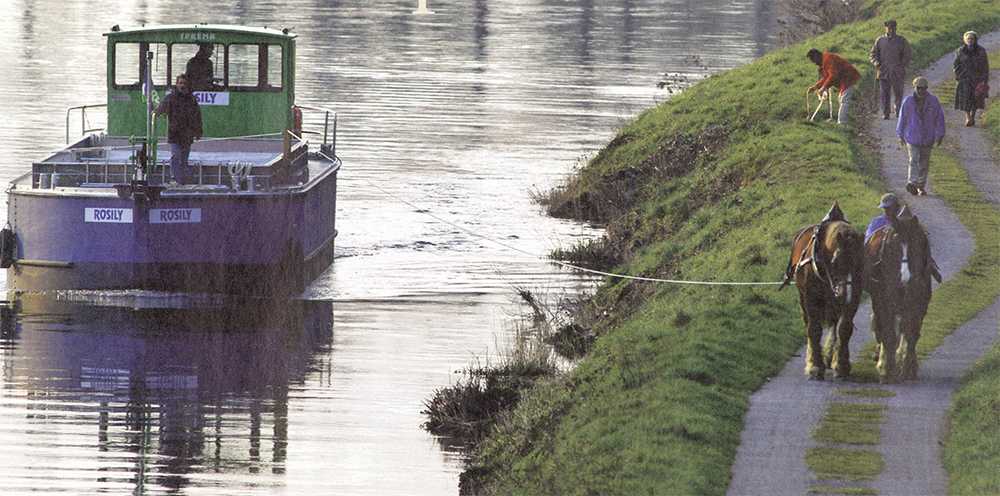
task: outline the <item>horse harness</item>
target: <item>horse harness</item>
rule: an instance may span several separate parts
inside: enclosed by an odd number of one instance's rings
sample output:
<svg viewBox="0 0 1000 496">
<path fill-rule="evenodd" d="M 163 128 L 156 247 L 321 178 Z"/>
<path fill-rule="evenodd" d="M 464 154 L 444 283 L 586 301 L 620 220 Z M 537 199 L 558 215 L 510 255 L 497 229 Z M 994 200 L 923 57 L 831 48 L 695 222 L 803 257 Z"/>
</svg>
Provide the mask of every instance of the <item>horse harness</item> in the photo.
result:
<svg viewBox="0 0 1000 496">
<path fill-rule="evenodd" d="M 799 242 L 807 233 L 811 233 L 811 238 L 800 254 L 800 261 L 794 266 L 794 270 L 790 273 L 786 273 L 786 279 L 783 283 L 788 284 L 791 280 L 791 274 L 808 265 L 813 273 L 827 284 L 834 295 L 837 295 L 836 284 L 833 280 L 832 271 L 827 267 L 827 263 L 818 254 L 817 244 L 826 230 L 826 222 L 817 225 L 811 226 L 811 229 L 807 228 L 799 232 L 793 242 L 793 246 Z"/>
<path fill-rule="evenodd" d="M 872 270 L 870 272 L 870 281 L 877 283 L 881 282 L 876 277 L 877 270 L 884 261 L 884 251 L 889 239 L 890 226 L 885 226 L 873 232 L 872 235 L 880 231 L 885 231 L 885 234 L 880 241 L 877 250 L 877 258 L 872 265 Z M 908 263 L 908 259 L 901 259 L 901 263 Z"/>
</svg>

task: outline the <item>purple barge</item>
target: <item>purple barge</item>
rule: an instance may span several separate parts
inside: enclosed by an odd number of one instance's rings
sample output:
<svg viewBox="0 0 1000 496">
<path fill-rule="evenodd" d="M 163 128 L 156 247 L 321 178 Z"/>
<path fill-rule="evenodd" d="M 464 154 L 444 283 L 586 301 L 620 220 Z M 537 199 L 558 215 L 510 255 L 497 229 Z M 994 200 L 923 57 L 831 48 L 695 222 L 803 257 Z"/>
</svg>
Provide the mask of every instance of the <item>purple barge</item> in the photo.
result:
<svg viewBox="0 0 1000 496">
<path fill-rule="evenodd" d="M 334 253 L 337 174 L 341 164 L 335 153 L 336 115 L 330 111 L 293 105 L 294 35 L 278 30 L 201 25 L 145 28 L 107 33 L 109 66 L 108 133 L 90 134 L 32 166 L 32 171 L 12 181 L 8 189 L 8 224 L 2 232 L 2 266 L 8 269 L 8 290 L 19 292 L 62 290 L 145 289 L 186 292 L 285 296 L 298 294 L 333 262 Z M 168 145 L 150 115 L 156 90 L 167 91 L 184 57 L 207 39 L 214 43 L 217 83 L 198 100 L 225 104 L 202 104 L 205 137 L 192 145 L 189 161 L 197 172 L 197 184 L 170 184 Z M 325 118 L 319 150 L 310 151 L 302 126 L 302 109 L 311 110 Z M 147 122 L 148 137 L 134 138 Z M 137 84 L 143 73 L 151 85 Z M 251 74 L 237 68 L 244 61 Z"/>
</svg>

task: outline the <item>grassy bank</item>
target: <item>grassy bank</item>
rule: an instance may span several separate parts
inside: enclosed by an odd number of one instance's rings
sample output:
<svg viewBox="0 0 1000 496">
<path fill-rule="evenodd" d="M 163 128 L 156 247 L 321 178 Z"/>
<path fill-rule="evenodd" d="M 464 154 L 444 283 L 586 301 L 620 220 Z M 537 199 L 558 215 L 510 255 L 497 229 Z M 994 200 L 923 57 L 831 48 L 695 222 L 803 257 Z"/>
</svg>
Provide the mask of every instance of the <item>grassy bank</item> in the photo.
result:
<svg viewBox="0 0 1000 496">
<path fill-rule="evenodd" d="M 950 494 L 1000 494 L 1000 390 L 1000 344 L 997 344 L 965 379 L 962 387 L 953 400 L 948 436 L 945 445 L 944 462 L 950 476 Z M 992 137 L 995 152 L 1000 149 L 1000 105 L 991 104 L 981 121 Z M 993 52 L 990 58 L 991 68 L 1000 67 L 1000 52 Z M 989 234 L 994 244 L 1000 244 L 1000 229 L 996 228 Z M 994 271 L 991 277 L 997 278 Z"/>
<path fill-rule="evenodd" d="M 818 222 L 835 200 L 860 228 L 869 221 L 883 187 L 876 163 L 852 128 L 806 121 L 805 89 L 815 82 L 816 68 L 804 57 L 808 47 L 837 52 L 852 61 L 866 75 L 857 85 L 855 100 L 862 101 L 871 93 L 873 76 L 867 54 L 885 19 L 896 18 L 913 48 L 916 66 L 922 66 L 952 50 L 965 30 L 990 31 L 1000 20 L 1000 1 L 913 1 L 875 2 L 869 6 L 872 20 L 839 28 L 808 43 L 774 52 L 751 64 L 710 78 L 660 106 L 643 113 L 598 154 L 565 191 L 565 211 L 607 222 L 619 272 L 639 276 L 711 281 L 776 281 L 787 263 L 792 234 L 801 226 Z M 594 299 L 588 324 L 599 336 L 589 354 L 568 377 L 535 391 L 488 440 L 463 479 L 463 489 L 506 494 L 719 494 L 725 492 L 749 395 L 776 373 L 806 339 L 794 290 L 778 292 L 772 287 L 690 287 L 614 279 L 607 282 Z M 631 196 L 640 200 L 624 212 L 602 210 L 605 198 Z M 705 143 L 692 162 L 682 163 L 672 150 L 689 143 Z M 623 179 L 636 176 L 650 179 L 637 184 Z"/>
</svg>

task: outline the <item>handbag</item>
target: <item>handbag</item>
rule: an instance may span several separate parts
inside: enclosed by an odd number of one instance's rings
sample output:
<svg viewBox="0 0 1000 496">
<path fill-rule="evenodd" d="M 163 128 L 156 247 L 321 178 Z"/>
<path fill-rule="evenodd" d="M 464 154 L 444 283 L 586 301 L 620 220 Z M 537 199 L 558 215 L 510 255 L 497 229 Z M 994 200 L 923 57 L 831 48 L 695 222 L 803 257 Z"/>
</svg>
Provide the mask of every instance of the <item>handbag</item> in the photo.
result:
<svg viewBox="0 0 1000 496">
<path fill-rule="evenodd" d="M 974 91 L 974 95 L 978 98 L 989 98 L 989 92 L 990 88 L 988 83 L 982 82 L 975 87 Z"/>
</svg>

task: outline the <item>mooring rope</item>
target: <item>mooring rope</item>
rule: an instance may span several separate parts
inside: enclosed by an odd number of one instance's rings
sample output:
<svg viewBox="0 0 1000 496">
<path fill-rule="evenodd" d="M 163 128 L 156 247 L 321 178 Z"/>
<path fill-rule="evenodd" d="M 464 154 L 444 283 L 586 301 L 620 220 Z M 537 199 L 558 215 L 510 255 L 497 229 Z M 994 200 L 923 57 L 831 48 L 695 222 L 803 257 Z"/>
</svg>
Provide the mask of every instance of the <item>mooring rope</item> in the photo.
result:
<svg viewBox="0 0 1000 496">
<path fill-rule="evenodd" d="M 467 233 L 471 235 L 498 245 L 513 251 L 527 255 L 535 259 L 592 274 L 621 279 L 652 282 L 678 284 L 714 286 L 745 286 L 768 285 L 780 285 L 784 282 L 732 282 L 698 281 L 656 278 L 611 273 L 588 268 L 557 260 L 544 259 L 535 254 L 481 234 L 442 218 L 432 213 L 428 209 L 420 207 L 384 189 L 373 182 L 362 178 L 363 181 L 390 197 L 409 206 L 418 212 L 428 215 L 438 221 Z M 331 160 L 327 155 L 319 154 Z"/>
</svg>

